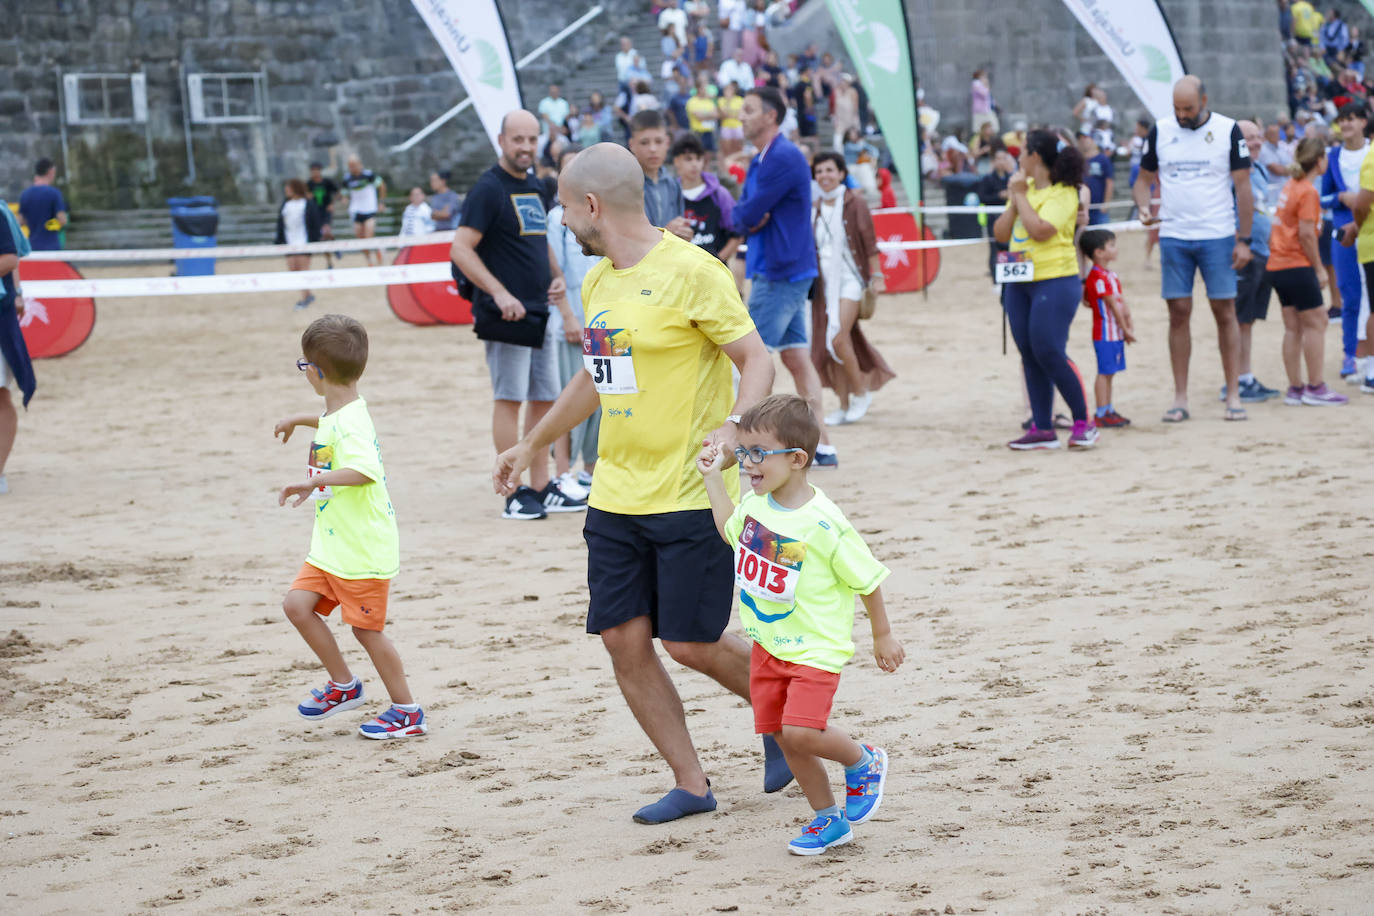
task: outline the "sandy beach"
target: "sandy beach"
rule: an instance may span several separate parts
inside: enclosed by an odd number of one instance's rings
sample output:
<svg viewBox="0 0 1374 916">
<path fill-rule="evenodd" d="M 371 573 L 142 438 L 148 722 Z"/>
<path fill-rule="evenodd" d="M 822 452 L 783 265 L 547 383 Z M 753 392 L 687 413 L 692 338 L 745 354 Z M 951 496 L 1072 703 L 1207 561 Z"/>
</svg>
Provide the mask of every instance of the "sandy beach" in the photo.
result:
<svg viewBox="0 0 1374 916">
<path fill-rule="evenodd" d="M 1023 414 L 1015 348 L 1005 357 L 982 248 L 948 249 L 931 293 L 885 297 L 867 333 L 899 373 L 862 423 L 835 431 L 841 468 L 813 474 L 894 572 L 884 590 L 908 663 L 892 676 L 876 669 L 862 610 L 833 720 L 891 755 L 883 810 L 844 848 L 811 860 L 784 849 L 810 812 L 798 789 L 762 794 L 762 754 L 747 707 L 710 680 L 670 663 L 720 810 L 656 828 L 633 824 L 629 814 L 671 787 L 671 777 L 625 707 L 598 639 L 585 635 L 586 577 L 580 515 L 507 523 L 490 488 L 489 385 L 470 327 L 411 327 L 393 317 L 379 288 L 333 292 L 296 314 L 293 293 L 101 300 L 94 334 L 74 355 L 37 364 L 40 389 L 21 425 L 0 507 L 0 767 L 0 913 L 303 912 L 770 913 L 810 904 L 830 913 L 1369 913 L 1374 903 L 1374 636 L 1370 612 L 1374 511 L 1366 495 L 1374 398 L 1338 382 L 1339 329 L 1327 339 L 1328 377 L 1353 403 L 1337 409 L 1252 405 L 1248 423 L 1223 423 L 1214 323 L 1199 293 L 1194 322 L 1191 422 L 1161 424 L 1170 396 L 1165 309 L 1132 233 L 1118 267 L 1140 331 L 1114 401 L 1135 426 L 1105 432 L 1095 452 L 1011 453 Z M 378 428 L 403 546 L 387 624 L 432 726 L 428 737 L 407 742 L 366 742 L 355 728 L 383 707 L 383 688 L 351 636 L 339 638 L 377 703 L 318 724 L 300 721 L 293 708 L 324 675 L 279 606 L 309 544 L 310 510 L 278 508 L 274 488 L 299 478 L 309 441 L 275 442 L 273 421 L 320 405 L 294 366 L 301 329 L 328 310 L 357 316 L 371 333 L 371 359 L 361 385 Z M 1282 389 L 1278 303 L 1255 332 L 1256 374 Z M 1092 385 L 1091 315 L 1076 319 L 1070 351 Z M 87 276 L 165 275 L 161 267 L 83 269 Z M 276 261 L 221 263 L 221 270 L 283 270 Z"/>
</svg>

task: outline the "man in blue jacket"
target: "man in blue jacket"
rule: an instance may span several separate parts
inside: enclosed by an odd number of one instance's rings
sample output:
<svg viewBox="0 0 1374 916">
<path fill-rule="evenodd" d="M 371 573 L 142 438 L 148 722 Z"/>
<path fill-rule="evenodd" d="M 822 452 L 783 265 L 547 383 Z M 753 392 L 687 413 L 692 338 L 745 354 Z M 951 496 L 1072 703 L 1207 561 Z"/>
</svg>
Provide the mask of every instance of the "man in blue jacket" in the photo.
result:
<svg viewBox="0 0 1374 916">
<path fill-rule="evenodd" d="M 766 346 L 780 353 L 783 364 L 791 372 L 798 395 L 807 400 L 821 425 L 821 438 L 814 461 L 816 467 L 837 467 L 835 448 L 830 444 L 822 419 L 821 382 L 810 357 L 809 291 L 818 273 L 811 223 L 811 173 L 803 153 L 779 131 L 787 109 L 780 91 L 768 86 L 748 90 L 739 116 L 745 137 L 758 151 L 751 161 L 741 197 L 732 212 L 736 227 L 747 235 L 746 275 L 752 282 L 748 309 Z"/>
<path fill-rule="evenodd" d="M 1364 287 L 1364 275 L 1354 246 L 1348 247 L 1338 244 L 1343 227 L 1353 220 L 1351 206 L 1360 189 L 1359 171 L 1369 147 L 1365 134 L 1367 122 L 1364 103 L 1350 101 L 1338 111 L 1337 123 L 1342 142 L 1328 151 L 1328 166 L 1320 187 L 1322 206 L 1331 210 L 1334 231 L 1331 251 L 1340 298 L 1343 339 L 1343 357 L 1341 376 L 1359 382 L 1363 377 L 1355 360 L 1368 356 L 1366 341 L 1359 339 L 1369 312 L 1368 292 Z"/>
</svg>

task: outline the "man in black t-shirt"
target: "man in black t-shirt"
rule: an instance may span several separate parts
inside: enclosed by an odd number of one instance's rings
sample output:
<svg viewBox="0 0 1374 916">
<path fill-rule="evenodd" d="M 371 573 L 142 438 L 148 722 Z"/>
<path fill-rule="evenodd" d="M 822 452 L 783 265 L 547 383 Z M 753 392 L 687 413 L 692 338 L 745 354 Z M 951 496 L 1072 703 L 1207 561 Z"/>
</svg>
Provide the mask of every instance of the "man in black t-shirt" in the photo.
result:
<svg viewBox="0 0 1374 916">
<path fill-rule="evenodd" d="M 981 204 L 986 207 L 1005 208 L 1009 199 L 1008 187 L 1010 178 L 1017 168 L 1016 159 L 1011 155 L 999 137 L 993 140 L 991 146 L 993 150 L 993 169 L 979 181 L 975 188 Z M 1000 252 L 1009 251 L 1009 244 L 1001 243 L 989 235 L 989 276 L 996 284 L 995 275 L 996 256 Z M 989 222 L 988 213 L 980 214 L 980 224 L 985 225 Z"/>
<path fill-rule="evenodd" d="M 539 123 L 533 114 L 519 109 L 504 116 L 498 139 L 501 154 L 498 163 L 482 174 L 467 196 L 451 251 L 452 262 L 475 287 L 473 299 L 474 330 L 483 342 L 494 395 L 492 430 L 498 454 L 514 446 L 520 435 L 520 405 L 526 402 L 525 430 L 534 427 L 560 393 L 556 348 L 546 325 L 551 300 L 564 313 L 565 329 L 580 340 L 581 330 L 570 317 L 562 274 L 547 239 L 547 215 L 541 195 L 542 183 L 531 174 L 539 138 Z M 506 501 L 503 517 L 511 519 L 543 519 L 548 512 L 585 511 L 586 500 L 570 498 L 550 476 L 547 454 L 530 466 L 530 486 L 520 486 Z"/>
<path fill-rule="evenodd" d="M 715 175 L 703 170 L 706 154 L 703 144 L 695 134 L 687 133 L 676 141 L 670 151 L 670 160 L 681 185 L 683 216 L 693 232 L 692 243 L 717 257 L 727 264 L 740 246 L 742 238 L 734 229 L 732 215 L 734 201 Z"/>
</svg>

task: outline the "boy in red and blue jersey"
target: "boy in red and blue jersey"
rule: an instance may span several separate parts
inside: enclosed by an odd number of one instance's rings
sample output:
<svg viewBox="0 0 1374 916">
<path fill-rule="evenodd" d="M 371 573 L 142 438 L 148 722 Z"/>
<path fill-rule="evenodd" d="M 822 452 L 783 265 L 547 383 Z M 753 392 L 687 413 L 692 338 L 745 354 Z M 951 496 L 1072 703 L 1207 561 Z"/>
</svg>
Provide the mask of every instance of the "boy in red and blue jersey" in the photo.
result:
<svg viewBox="0 0 1374 916">
<path fill-rule="evenodd" d="M 1113 376 L 1125 369 L 1125 344 L 1135 342 L 1132 318 L 1123 298 L 1120 278 L 1107 266 L 1117 258 L 1116 236 L 1111 231 L 1100 229 L 1087 229 L 1081 235 L 1079 241 L 1080 250 L 1093 264 L 1084 281 L 1084 301 L 1093 314 L 1093 341 L 1099 371 L 1095 382 L 1096 422 L 1097 427 L 1125 427 L 1131 422 L 1117 412 L 1112 403 Z"/>
</svg>

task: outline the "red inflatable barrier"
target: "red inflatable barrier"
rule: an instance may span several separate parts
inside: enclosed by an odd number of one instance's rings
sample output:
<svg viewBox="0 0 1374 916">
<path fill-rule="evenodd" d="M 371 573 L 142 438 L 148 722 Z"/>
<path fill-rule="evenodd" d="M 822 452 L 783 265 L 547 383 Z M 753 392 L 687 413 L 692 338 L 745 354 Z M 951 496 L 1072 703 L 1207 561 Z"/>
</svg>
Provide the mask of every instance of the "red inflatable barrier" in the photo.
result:
<svg viewBox="0 0 1374 916">
<path fill-rule="evenodd" d="M 415 325 L 425 326 L 437 324 L 436 319 L 420 308 L 413 291 L 413 284 L 391 284 L 386 287 L 387 301 L 393 312 L 402 320 Z M 404 264 L 402 257 L 410 249 L 402 249 L 393 260 L 393 264 Z"/>
<path fill-rule="evenodd" d="M 90 336 L 95 320 L 95 304 L 92 298 L 49 299 L 25 297 L 25 314 L 21 320 L 21 329 L 31 358 L 47 358 L 63 356 L 79 347 Z M 60 261 L 21 261 L 18 270 L 21 282 L 49 280 L 77 280 L 84 278 L 71 264 Z"/>
<path fill-rule="evenodd" d="M 882 252 L 882 263 L 888 292 L 919 291 L 931 283 L 938 274 L 940 263 L 939 249 L 887 251 Z M 918 234 L 914 215 L 909 213 L 886 213 L 873 215 L 877 242 L 908 242 L 935 239 L 934 235 L 928 226 L 923 226 L 922 231 Z"/>
<path fill-rule="evenodd" d="M 388 302 L 398 317 L 415 324 L 472 324 L 471 303 L 458 295 L 454 280 L 449 280 L 388 286 Z M 393 263 L 399 265 L 415 263 L 448 263 L 450 259 L 450 246 L 447 242 L 401 248 Z"/>
</svg>

